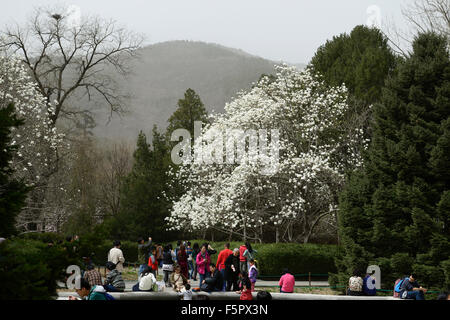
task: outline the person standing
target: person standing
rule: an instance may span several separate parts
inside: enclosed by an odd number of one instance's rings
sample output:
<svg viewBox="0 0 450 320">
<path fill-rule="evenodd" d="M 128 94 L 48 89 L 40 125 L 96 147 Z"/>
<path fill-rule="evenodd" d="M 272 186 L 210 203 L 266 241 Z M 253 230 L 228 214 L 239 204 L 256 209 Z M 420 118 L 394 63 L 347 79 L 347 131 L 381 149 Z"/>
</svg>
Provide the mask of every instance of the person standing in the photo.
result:
<svg viewBox="0 0 450 320">
<path fill-rule="evenodd" d="M 257 260 L 256 259 L 257 250 L 253 249 L 250 243 L 250 242 L 247 241 L 245 244 L 246 250 L 245 249 L 243 255 L 246 259 L 247 263 L 247 271 L 249 271 L 250 265 L 249 261 L 253 259 L 253 260 Z"/>
<path fill-rule="evenodd" d="M 235 248 L 232 255 L 229 255 L 224 264 L 225 266 L 226 291 L 231 291 L 231 287 L 233 287 L 233 290 L 236 291 L 238 290 L 238 278 L 240 270 L 239 269 L 239 249 Z"/>
<path fill-rule="evenodd" d="M 188 268 L 188 279 L 192 279 L 193 274 L 194 270 L 193 254 L 193 250 L 191 247 L 191 242 L 187 242 L 186 252 L 187 256 Z"/>
<path fill-rule="evenodd" d="M 164 280 L 166 287 L 170 287 L 171 286 L 169 278 L 170 275 L 173 271 L 173 266 L 174 262 L 172 258 L 172 254 L 171 252 L 170 245 L 166 245 L 164 248 L 163 255 L 163 264 L 162 268 L 164 275 Z"/>
<path fill-rule="evenodd" d="M 258 272 L 258 271 L 255 265 L 255 261 L 252 259 L 250 259 L 249 262 L 250 265 L 248 275 L 249 273 L 249 277 L 251 284 L 251 292 L 254 292 L 255 284 L 257 280 Z"/>
<path fill-rule="evenodd" d="M 197 270 L 199 274 L 200 279 L 199 283 L 199 287 L 201 287 L 201 285 L 207 276 L 208 274 L 207 269 L 210 263 L 210 257 L 207 251 L 207 246 L 203 245 L 202 244 L 201 250 L 197 256 L 196 258 Z"/>
<path fill-rule="evenodd" d="M 123 264 L 125 261 L 122 250 L 120 249 L 121 245 L 121 242 L 117 240 L 116 239 L 113 243 L 113 247 L 109 252 L 107 261 L 112 261 L 115 265 L 115 269 L 119 272 L 123 272 Z"/>
<path fill-rule="evenodd" d="M 188 271 L 188 259 L 184 244 L 181 244 L 178 251 L 177 256 L 178 265 L 179 265 L 181 269 L 181 273 L 185 276 L 184 277 L 188 279 L 189 276 Z"/>
<path fill-rule="evenodd" d="M 138 241 L 138 262 L 140 266 L 139 269 L 139 278 L 140 276 L 147 265 L 146 262 L 147 252 L 152 243 L 152 239 L 150 236 L 147 243 L 145 243 L 143 238 L 139 238 Z"/>
<path fill-rule="evenodd" d="M 239 248 L 240 273 L 243 275 L 247 273 L 248 271 L 247 264 L 247 260 L 245 256 L 244 257 L 244 253 L 247 249 L 246 245 L 244 244 L 245 245 L 241 245 Z"/>
<path fill-rule="evenodd" d="M 197 279 L 198 268 L 196 262 L 196 258 L 200 251 L 200 249 L 198 243 L 194 243 L 193 246 L 193 252 L 192 252 L 194 268 L 193 277 L 192 277 L 195 282 Z"/>
<path fill-rule="evenodd" d="M 224 250 L 220 251 L 216 264 L 217 266 L 217 268 L 221 273 L 224 280 L 226 278 L 225 277 L 225 262 L 228 257 L 233 254 L 233 251 L 229 249 L 230 245 L 231 244 L 227 243 L 224 246 Z M 225 280 L 223 282 L 223 291 L 225 291 L 226 287 L 226 282 Z"/>
<path fill-rule="evenodd" d="M 163 248 L 161 244 L 157 244 L 156 249 L 156 258 L 158 262 L 158 266 L 161 268 L 162 268 L 163 258 Z"/>
<path fill-rule="evenodd" d="M 182 240 L 178 240 L 177 242 L 177 246 L 174 251 L 175 256 L 174 258 L 174 262 L 177 263 L 178 263 L 177 258 L 178 260 L 178 252 L 180 248 L 180 246 L 183 244 Z"/>
<path fill-rule="evenodd" d="M 156 258 L 156 249 L 155 247 L 151 247 L 150 251 L 150 255 L 148 261 L 148 266 L 150 270 L 151 273 L 156 277 L 158 269 L 158 262 Z M 144 269 L 145 271 L 145 268 Z"/>
</svg>

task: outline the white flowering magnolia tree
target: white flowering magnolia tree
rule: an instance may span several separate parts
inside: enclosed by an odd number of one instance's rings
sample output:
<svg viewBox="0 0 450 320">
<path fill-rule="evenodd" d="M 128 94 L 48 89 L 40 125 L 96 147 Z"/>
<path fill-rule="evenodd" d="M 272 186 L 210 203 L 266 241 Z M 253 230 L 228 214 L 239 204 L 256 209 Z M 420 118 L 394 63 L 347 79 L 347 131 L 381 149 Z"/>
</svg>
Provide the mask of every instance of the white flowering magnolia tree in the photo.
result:
<svg viewBox="0 0 450 320">
<path fill-rule="evenodd" d="M 357 129 L 349 131 L 345 123 L 345 116 L 348 111 L 347 91 L 344 86 L 332 88 L 328 87 L 308 69 L 300 71 L 293 67 L 277 66 L 275 75 L 262 77 L 250 91 L 240 93 L 236 99 L 225 106 L 225 112 L 215 116 L 212 124 L 203 128 L 201 136 L 195 140 L 193 161 L 184 161 L 174 177 L 185 186 L 186 193 L 175 202 L 167 221 L 172 230 L 184 229 L 189 231 L 213 229 L 260 241 L 266 229 L 275 230 L 277 240 L 308 242 L 315 229 L 321 223 L 336 223 L 337 193 L 343 184 L 345 169 L 357 166 L 362 162 L 355 146 L 361 145 L 361 132 Z M 242 130 L 247 133 L 264 131 L 271 143 L 277 142 L 276 148 L 268 152 L 261 152 L 267 144 L 260 138 L 256 144 L 257 148 L 251 148 L 251 138 L 245 140 L 245 136 L 236 137 L 229 134 L 230 130 Z M 237 150 L 228 147 L 247 140 L 243 156 L 230 161 L 228 155 L 236 155 Z"/>
<path fill-rule="evenodd" d="M 19 118 L 24 120 L 24 125 L 12 130 L 12 144 L 17 146 L 18 150 L 11 164 L 17 178 L 22 179 L 28 185 L 34 187 L 28 196 L 27 206 L 18 217 L 19 228 L 25 229 L 30 224 L 41 224 L 43 219 L 42 214 L 49 178 L 55 172 L 57 163 L 57 151 L 63 144 L 63 135 L 59 133 L 51 120 L 55 108 L 47 103 L 46 99 L 40 94 L 33 79 L 28 74 L 23 64 L 20 60 L 13 58 L 0 57 L 0 108 L 6 107 L 10 103 L 14 104 L 15 112 Z"/>
</svg>

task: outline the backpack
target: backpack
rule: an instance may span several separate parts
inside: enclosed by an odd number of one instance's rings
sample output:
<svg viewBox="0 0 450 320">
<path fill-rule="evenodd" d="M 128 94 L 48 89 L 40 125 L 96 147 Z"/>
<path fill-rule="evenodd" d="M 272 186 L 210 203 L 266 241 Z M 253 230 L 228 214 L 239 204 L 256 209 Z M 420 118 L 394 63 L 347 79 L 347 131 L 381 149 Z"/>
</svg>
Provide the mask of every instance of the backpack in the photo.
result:
<svg viewBox="0 0 450 320">
<path fill-rule="evenodd" d="M 402 279 L 397 279 L 394 285 L 394 297 L 399 297 L 400 291 L 401 293 L 401 288 L 404 281 L 405 280 L 409 278 L 407 277 L 406 277 Z"/>
<path fill-rule="evenodd" d="M 104 293 L 106 300 L 116 300 L 114 297 L 107 293 Z"/>
</svg>

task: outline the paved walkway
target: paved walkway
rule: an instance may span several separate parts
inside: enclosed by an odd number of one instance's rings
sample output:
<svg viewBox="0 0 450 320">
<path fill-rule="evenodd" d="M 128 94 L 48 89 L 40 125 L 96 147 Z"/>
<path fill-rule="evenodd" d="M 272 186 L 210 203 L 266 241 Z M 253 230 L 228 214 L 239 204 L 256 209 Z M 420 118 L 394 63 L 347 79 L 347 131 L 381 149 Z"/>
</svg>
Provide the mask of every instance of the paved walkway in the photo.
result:
<svg viewBox="0 0 450 320">
<path fill-rule="evenodd" d="M 265 280 L 257 279 L 257 281 L 255 284 L 256 287 L 278 287 L 278 281 L 269 281 Z M 329 285 L 328 281 L 311 281 L 311 287 L 328 287 Z M 306 287 L 310 286 L 310 285 L 309 281 L 295 281 L 295 287 Z M 137 279 L 136 281 L 131 281 L 125 280 L 126 288 L 131 290 L 132 286 L 137 283 Z M 191 280 L 191 285 L 197 286 L 199 287 L 200 286 L 199 281 L 199 277 L 197 277 L 197 281 L 195 281 Z M 159 275 L 163 275 L 163 272 L 161 268 L 157 271 Z"/>
<path fill-rule="evenodd" d="M 255 287 L 278 287 L 278 281 L 269 281 L 259 280 L 259 278 L 255 284 Z M 312 281 L 311 284 L 312 287 L 325 287 L 329 286 L 328 282 L 326 281 Z M 296 281 L 295 283 L 295 287 L 307 287 L 309 286 L 309 282 L 307 281 Z M 132 286 L 136 284 L 138 282 L 136 281 L 130 281 L 126 280 L 125 282 L 126 288 L 131 290 Z M 195 286 L 199 286 L 199 282 L 197 278 L 197 281 L 195 281 L 191 280 L 191 285 Z"/>
</svg>

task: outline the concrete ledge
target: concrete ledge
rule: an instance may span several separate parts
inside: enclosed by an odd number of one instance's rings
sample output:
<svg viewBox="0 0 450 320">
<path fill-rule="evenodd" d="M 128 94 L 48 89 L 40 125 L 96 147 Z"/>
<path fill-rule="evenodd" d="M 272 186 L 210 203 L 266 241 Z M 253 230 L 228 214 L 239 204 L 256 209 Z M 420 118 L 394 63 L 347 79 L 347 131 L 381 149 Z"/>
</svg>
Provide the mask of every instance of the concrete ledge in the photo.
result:
<svg viewBox="0 0 450 320">
<path fill-rule="evenodd" d="M 295 293 L 291 294 L 287 293 L 271 293 L 273 300 L 390 300 L 401 301 L 401 299 L 387 296 L 376 296 L 372 297 L 362 296 L 351 296 L 308 294 L 301 294 Z M 117 300 L 180 300 L 180 297 L 174 292 L 168 291 L 166 292 L 125 292 L 121 293 L 113 292 L 109 293 Z M 201 299 L 205 296 L 209 298 L 209 300 L 239 300 L 240 295 L 234 292 L 215 292 L 211 293 L 203 292 L 193 292 L 193 299 Z M 79 296 L 74 292 L 61 292 L 58 296 L 58 300 L 67 300 L 69 296 Z M 257 292 L 252 293 L 253 299 L 256 299 Z"/>
</svg>

